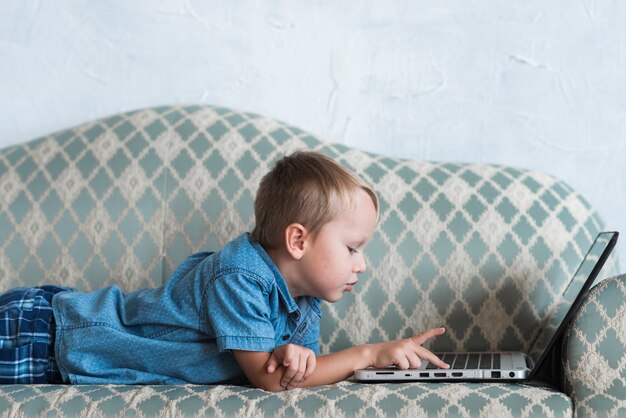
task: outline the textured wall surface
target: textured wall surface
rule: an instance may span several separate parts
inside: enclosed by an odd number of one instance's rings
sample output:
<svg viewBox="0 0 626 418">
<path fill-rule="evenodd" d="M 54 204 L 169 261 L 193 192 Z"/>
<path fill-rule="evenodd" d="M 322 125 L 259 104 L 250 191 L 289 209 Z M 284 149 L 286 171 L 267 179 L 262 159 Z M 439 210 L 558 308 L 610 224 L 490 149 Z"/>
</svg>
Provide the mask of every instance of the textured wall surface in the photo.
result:
<svg viewBox="0 0 626 418">
<path fill-rule="evenodd" d="M 275 117 L 333 141 L 388 155 L 433 160 L 499 163 L 540 170 L 561 178 L 585 195 L 598 210 L 609 228 L 626 232 L 626 61 L 626 3 L 602 0 L 502 2 L 487 0 L 325 2 L 150 0 L 93 2 L 64 0 L 0 0 L 0 148 L 113 113 L 159 104 L 182 103 L 207 103 L 229 106 Z M 618 245 L 621 266 L 626 266 L 626 244 Z"/>
</svg>

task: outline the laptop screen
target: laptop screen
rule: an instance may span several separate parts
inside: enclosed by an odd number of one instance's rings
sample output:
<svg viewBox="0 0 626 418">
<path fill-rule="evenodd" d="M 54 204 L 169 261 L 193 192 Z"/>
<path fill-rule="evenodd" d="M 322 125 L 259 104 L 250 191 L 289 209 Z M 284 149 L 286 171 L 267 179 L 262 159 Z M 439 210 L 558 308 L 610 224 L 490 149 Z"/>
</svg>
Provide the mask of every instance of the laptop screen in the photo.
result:
<svg viewBox="0 0 626 418">
<path fill-rule="evenodd" d="M 599 234 L 582 262 L 570 283 L 553 309 L 545 326 L 536 341 L 529 354 L 535 365 L 539 363 L 557 338 L 564 332 L 566 327 L 578 309 L 584 295 L 595 279 L 615 244 L 618 234 L 614 232 L 604 232 Z"/>
</svg>

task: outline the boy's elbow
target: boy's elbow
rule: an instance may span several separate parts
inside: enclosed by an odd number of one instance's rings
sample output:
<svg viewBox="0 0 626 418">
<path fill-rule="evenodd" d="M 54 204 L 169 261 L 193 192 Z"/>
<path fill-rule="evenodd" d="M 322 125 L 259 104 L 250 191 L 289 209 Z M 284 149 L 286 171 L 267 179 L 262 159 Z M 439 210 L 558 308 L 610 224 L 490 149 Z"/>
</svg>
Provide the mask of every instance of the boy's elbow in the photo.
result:
<svg viewBox="0 0 626 418">
<path fill-rule="evenodd" d="M 257 381 L 251 381 L 252 385 L 256 388 L 261 389 L 265 391 L 272 392 L 277 392 L 284 391 L 285 387 L 281 386 L 279 382 L 274 382 L 273 379 L 254 379 Z"/>
<path fill-rule="evenodd" d="M 280 385 L 280 377 L 277 373 L 275 374 L 263 373 L 260 375 L 252 376 L 248 376 L 249 382 L 256 388 L 264 390 L 270 392 L 277 392 L 284 391 L 286 388 Z"/>
<path fill-rule="evenodd" d="M 267 384 L 257 388 L 270 392 L 278 392 L 286 390 L 285 388 L 279 385 L 269 384 Z"/>
</svg>

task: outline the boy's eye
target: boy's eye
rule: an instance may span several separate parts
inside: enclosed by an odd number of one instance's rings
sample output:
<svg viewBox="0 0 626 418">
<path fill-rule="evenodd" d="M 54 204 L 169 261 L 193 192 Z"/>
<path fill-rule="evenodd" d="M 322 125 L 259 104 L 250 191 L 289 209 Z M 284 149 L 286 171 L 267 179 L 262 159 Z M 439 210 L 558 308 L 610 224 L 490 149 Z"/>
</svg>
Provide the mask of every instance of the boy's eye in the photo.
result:
<svg viewBox="0 0 626 418">
<path fill-rule="evenodd" d="M 348 249 L 351 254 L 359 253 L 357 252 L 359 251 L 355 248 L 353 247 L 349 247 L 348 245 Z"/>
</svg>

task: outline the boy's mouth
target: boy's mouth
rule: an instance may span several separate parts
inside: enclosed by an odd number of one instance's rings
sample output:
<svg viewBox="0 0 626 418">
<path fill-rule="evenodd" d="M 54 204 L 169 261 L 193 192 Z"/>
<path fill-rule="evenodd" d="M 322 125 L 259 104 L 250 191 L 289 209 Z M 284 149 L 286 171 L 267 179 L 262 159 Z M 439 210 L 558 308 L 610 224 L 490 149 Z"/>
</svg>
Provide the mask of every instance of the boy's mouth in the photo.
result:
<svg viewBox="0 0 626 418">
<path fill-rule="evenodd" d="M 358 283 L 358 279 L 357 281 L 350 283 L 349 282 L 346 286 L 346 291 L 350 292 L 352 291 L 354 286 Z"/>
</svg>

